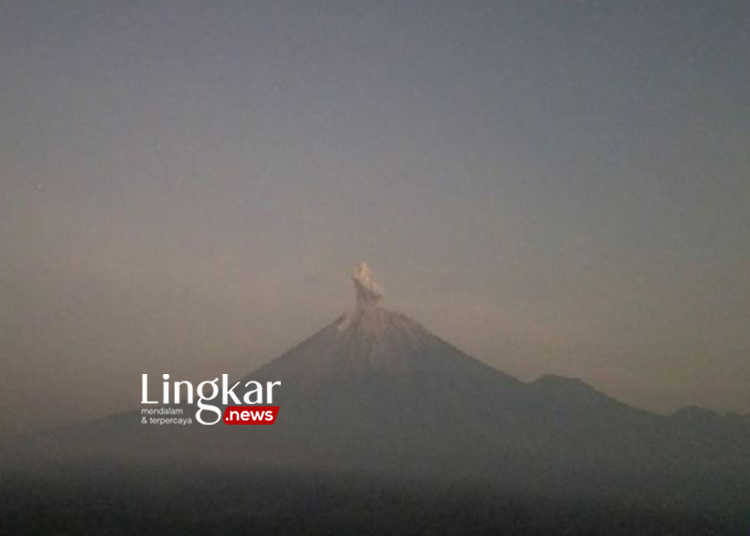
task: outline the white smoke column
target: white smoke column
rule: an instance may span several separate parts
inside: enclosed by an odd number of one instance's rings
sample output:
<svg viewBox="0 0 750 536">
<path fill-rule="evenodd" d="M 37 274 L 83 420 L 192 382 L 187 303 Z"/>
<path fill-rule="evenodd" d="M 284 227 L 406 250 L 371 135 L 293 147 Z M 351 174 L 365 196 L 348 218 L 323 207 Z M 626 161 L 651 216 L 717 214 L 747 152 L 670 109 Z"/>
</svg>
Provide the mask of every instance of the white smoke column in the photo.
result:
<svg viewBox="0 0 750 536">
<path fill-rule="evenodd" d="M 372 279 L 372 272 L 368 265 L 363 262 L 356 266 L 352 278 L 356 289 L 357 309 L 360 310 L 377 305 L 377 304 L 383 296 L 383 289 Z"/>
</svg>

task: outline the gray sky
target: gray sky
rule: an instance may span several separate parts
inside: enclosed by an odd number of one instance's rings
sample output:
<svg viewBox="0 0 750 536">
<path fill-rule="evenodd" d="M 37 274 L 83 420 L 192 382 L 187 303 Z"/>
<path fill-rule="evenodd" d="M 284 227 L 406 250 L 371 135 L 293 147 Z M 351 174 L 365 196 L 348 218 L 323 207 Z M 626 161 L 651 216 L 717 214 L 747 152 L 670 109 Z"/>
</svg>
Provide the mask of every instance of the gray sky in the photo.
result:
<svg viewBox="0 0 750 536">
<path fill-rule="evenodd" d="M 197 379 L 249 371 L 301 340 L 353 305 L 349 272 L 360 259 L 369 262 L 386 291 L 385 307 L 402 311 L 478 358 L 527 381 L 547 372 L 576 376 L 629 403 L 661 412 L 694 403 L 721 410 L 750 411 L 750 3 L 745 0 L 408 2 L 166 1 L 17 1 L 0 4 L 0 434 L 79 420 L 137 406 L 142 372 Z"/>
</svg>

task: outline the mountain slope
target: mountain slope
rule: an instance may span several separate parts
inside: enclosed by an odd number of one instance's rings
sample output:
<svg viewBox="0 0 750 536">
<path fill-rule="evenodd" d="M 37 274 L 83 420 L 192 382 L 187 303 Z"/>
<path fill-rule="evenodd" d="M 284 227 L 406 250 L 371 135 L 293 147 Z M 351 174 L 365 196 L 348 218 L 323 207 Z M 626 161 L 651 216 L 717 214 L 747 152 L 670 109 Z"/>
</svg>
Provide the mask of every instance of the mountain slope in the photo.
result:
<svg viewBox="0 0 750 536">
<path fill-rule="evenodd" d="M 472 358 L 429 332 L 416 322 L 400 314 L 391 312 L 375 305 L 341 317 L 315 335 L 247 377 L 243 381 L 255 380 L 281 381 L 280 403 L 286 413 L 308 409 L 338 413 L 356 408 L 359 413 L 353 417 L 360 422 L 365 414 L 371 417 L 381 414 L 393 424 L 393 410 L 403 419 L 412 413 L 423 421 L 446 417 L 446 411 L 456 418 L 468 418 L 474 413 L 486 413 L 523 386 L 521 382 Z"/>
</svg>

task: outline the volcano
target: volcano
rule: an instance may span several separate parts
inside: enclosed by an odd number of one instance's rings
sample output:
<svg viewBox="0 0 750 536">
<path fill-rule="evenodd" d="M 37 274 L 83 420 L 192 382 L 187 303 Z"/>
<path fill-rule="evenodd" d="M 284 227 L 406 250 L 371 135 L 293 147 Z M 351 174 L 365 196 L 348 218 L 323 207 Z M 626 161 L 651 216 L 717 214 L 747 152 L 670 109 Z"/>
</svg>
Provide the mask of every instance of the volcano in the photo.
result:
<svg viewBox="0 0 750 536">
<path fill-rule="evenodd" d="M 362 264 L 356 268 L 354 278 L 357 300 L 354 312 L 343 315 L 311 337 L 243 380 L 265 380 L 281 381 L 283 387 L 280 399 L 285 415 L 293 418 L 316 419 L 316 415 L 325 416 L 326 420 L 350 419 L 360 423 L 371 421 L 372 425 L 420 425 L 453 420 L 468 421 L 490 411 L 523 385 L 520 381 L 472 358 L 427 330 L 417 322 L 401 314 L 389 311 L 379 306 L 380 290 L 372 281 L 369 266 Z"/>
<path fill-rule="evenodd" d="M 64 429 L 38 434 L 5 448 L 4 458 L 11 463 L 34 456 L 55 461 L 78 458 L 90 463 L 124 464 L 196 462 L 246 468 L 356 474 L 383 477 L 426 477 L 453 480 L 482 480 L 512 491 L 590 494 L 596 498 L 616 494 L 628 497 L 687 497 L 691 500 L 737 504 L 750 483 L 750 469 L 746 456 L 750 449 L 750 427 L 747 420 L 693 410 L 670 416 L 652 414 L 623 403 L 576 379 L 547 375 L 527 384 L 471 357 L 406 316 L 381 307 L 383 292 L 365 263 L 355 269 L 353 279 L 356 300 L 353 309 L 241 381 L 282 382 L 273 399 L 281 409 L 274 426 L 143 426 L 139 410 Z M 196 406 L 182 406 L 188 416 Z"/>
<path fill-rule="evenodd" d="M 356 300 L 353 311 L 342 315 L 317 333 L 241 381 L 282 381 L 280 397 L 285 421 L 294 420 L 297 427 L 305 423 L 337 423 L 338 427 L 374 428 L 392 430 L 402 427 L 423 432 L 431 428 L 444 433 L 447 428 L 483 427 L 486 431 L 504 427 L 531 427 L 543 424 L 549 429 L 564 425 L 615 425 L 626 422 L 660 420 L 655 416 L 622 403 L 577 380 L 548 375 L 528 385 L 468 355 L 429 331 L 412 318 L 380 307 L 383 289 L 373 281 L 371 269 L 364 262 L 355 268 L 353 278 Z"/>
</svg>

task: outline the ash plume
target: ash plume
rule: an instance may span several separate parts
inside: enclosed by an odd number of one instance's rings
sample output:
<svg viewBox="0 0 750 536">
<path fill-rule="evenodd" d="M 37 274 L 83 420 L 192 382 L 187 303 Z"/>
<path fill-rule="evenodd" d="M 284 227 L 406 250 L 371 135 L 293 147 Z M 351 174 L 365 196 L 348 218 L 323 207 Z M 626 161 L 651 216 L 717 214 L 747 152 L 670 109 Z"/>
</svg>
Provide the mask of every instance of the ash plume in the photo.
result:
<svg viewBox="0 0 750 536">
<path fill-rule="evenodd" d="M 372 277 L 372 272 L 367 263 L 363 262 L 355 267 L 352 277 L 355 286 L 357 305 L 357 310 L 361 310 L 370 307 L 374 307 L 380 301 L 383 296 L 383 290 L 381 286 L 376 283 Z"/>
</svg>

